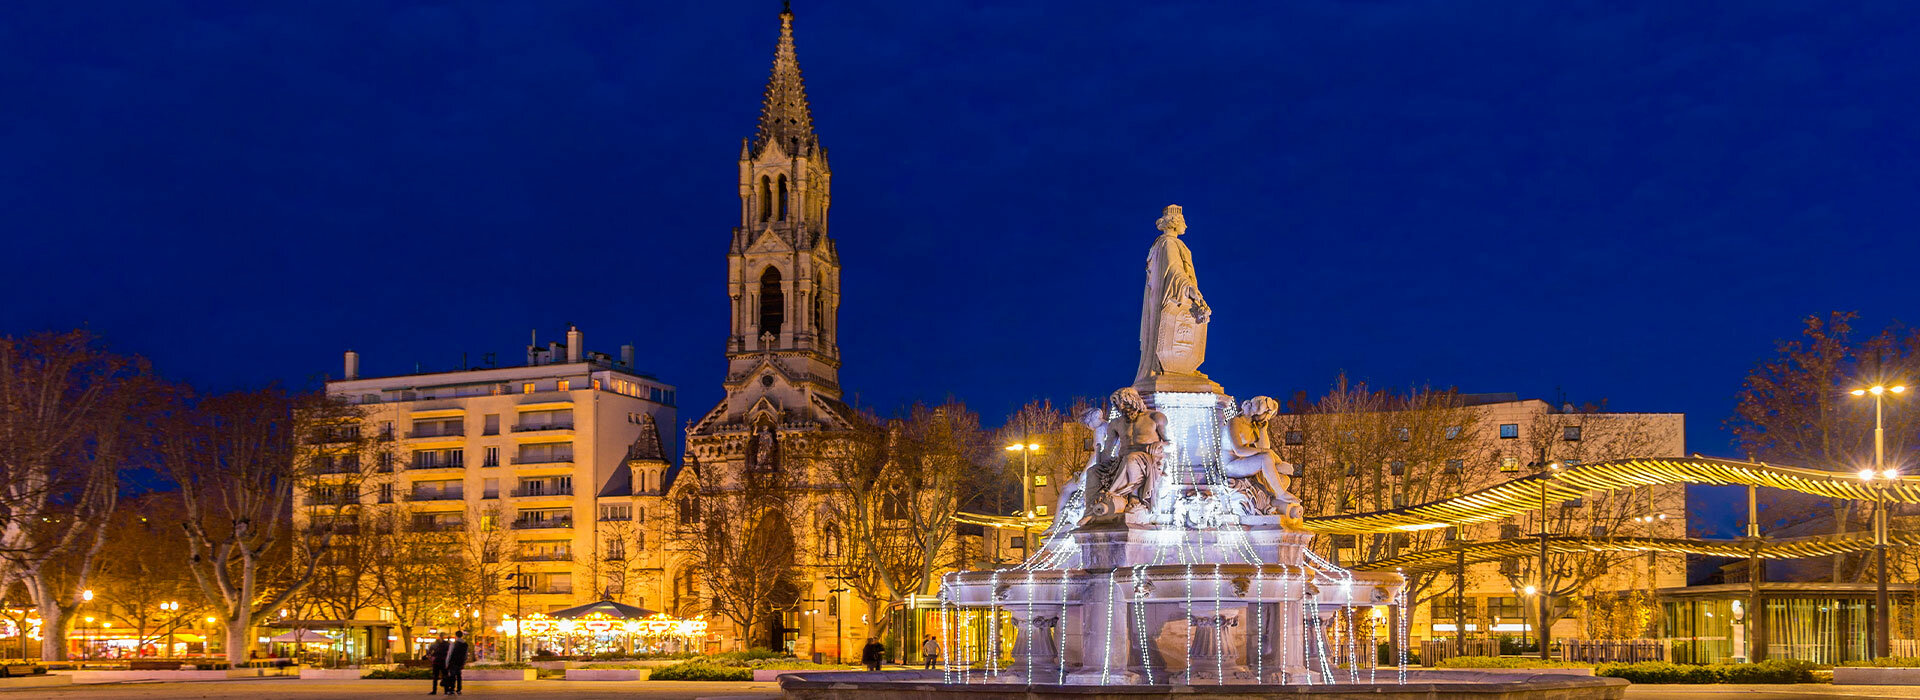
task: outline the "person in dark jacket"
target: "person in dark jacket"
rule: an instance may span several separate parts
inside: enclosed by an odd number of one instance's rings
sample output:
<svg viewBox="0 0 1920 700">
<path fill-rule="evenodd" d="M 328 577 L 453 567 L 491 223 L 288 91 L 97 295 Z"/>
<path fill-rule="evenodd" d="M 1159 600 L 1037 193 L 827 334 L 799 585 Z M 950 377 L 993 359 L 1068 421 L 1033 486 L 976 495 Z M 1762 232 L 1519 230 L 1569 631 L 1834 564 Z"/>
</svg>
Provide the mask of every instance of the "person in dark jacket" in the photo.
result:
<svg viewBox="0 0 1920 700">
<path fill-rule="evenodd" d="M 464 631 L 456 631 L 454 641 L 447 647 L 444 676 L 442 686 L 448 695 L 463 694 L 463 683 L 462 674 L 469 655 L 470 647 L 469 643 L 464 640 Z"/>
<path fill-rule="evenodd" d="M 862 659 L 869 670 L 874 671 L 880 670 L 885 654 L 885 646 L 871 636 L 862 651 Z"/>
<path fill-rule="evenodd" d="M 438 694 L 445 671 L 445 661 L 448 643 L 443 633 L 426 648 L 425 657 L 430 663 L 432 683 L 429 694 Z"/>
</svg>

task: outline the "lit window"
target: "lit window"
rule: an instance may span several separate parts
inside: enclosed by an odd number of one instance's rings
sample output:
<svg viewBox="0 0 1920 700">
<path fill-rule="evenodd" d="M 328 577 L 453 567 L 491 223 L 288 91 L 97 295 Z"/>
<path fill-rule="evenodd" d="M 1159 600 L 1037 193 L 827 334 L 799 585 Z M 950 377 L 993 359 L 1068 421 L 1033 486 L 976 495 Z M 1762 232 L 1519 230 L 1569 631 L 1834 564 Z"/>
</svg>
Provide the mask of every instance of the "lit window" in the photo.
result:
<svg viewBox="0 0 1920 700">
<path fill-rule="evenodd" d="M 565 392 L 570 390 L 571 380 L 563 379 L 557 381 L 557 391 Z"/>
<path fill-rule="evenodd" d="M 1045 475 L 1034 475 L 1033 479 L 1034 483 L 1033 485 L 1037 487 L 1044 487 L 1048 485 L 1048 477 Z"/>
<path fill-rule="evenodd" d="M 1515 457 L 1501 457 L 1500 470 L 1503 472 L 1516 472 L 1519 468 L 1519 460 Z"/>
<path fill-rule="evenodd" d="M 1045 516 L 1049 514 L 1049 507 L 1045 505 L 1037 505 L 1036 508 L 1036 514 L 1040 516 Z"/>
<path fill-rule="evenodd" d="M 1506 439 L 1514 439 L 1519 437 L 1519 425 L 1510 423 L 1509 424 L 1499 424 L 1499 438 Z"/>
<path fill-rule="evenodd" d="M 526 394 L 530 394 L 535 392 L 535 383 L 529 382 L 522 385 L 522 392 Z"/>
</svg>

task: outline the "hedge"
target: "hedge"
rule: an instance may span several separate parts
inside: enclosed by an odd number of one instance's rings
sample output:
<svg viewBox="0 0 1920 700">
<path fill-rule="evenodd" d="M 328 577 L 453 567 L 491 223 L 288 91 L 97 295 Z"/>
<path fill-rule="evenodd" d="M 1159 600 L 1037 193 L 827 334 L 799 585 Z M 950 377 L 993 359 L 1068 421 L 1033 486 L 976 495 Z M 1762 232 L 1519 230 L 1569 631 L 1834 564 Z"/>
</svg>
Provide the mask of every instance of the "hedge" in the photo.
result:
<svg viewBox="0 0 1920 700">
<path fill-rule="evenodd" d="M 752 681 L 752 669 L 718 665 L 701 661 L 687 661 L 655 669 L 650 675 L 651 680 L 734 681 Z"/>
<path fill-rule="evenodd" d="M 1910 668 L 1920 667 L 1920 657 L 1887 657 L 1869 660 L 1858 660 L 1845 662 L 1840 666 L 1847 667 L 1877 667 Z"/>
<path fill-rule="evenodd" d="M 1814 663 L 1802 660 L 1785 659 L 1746 664 L 1688 665 L 1665 662 L 1612 663 L 1599 665 L 1595 672 L 1599 676 L 1618 677 L 1637 684 L 1785 684 L 1813 682 Z"/>
<path fill-rule="evenodd" d="M 1594 664 L 1575 662 L 1566 662 L 1525 657 L 1457 656 L 1441 660 L 1433 667 L 1438 668 L 1479 668 L 1502 669 L 1563 668 L 1592 668 Z"/>
</svg>

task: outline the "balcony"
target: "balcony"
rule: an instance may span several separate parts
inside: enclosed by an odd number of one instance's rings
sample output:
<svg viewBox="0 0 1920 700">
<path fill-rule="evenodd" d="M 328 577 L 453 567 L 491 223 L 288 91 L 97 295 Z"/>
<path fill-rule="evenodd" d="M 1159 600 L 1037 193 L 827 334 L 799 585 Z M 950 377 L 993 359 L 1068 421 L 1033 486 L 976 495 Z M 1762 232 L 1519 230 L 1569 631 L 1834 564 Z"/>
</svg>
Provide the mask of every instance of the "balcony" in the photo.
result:
<svg viewBox="0 0 1920 700">
<path fill-rule="evenodd" d="M 408 501 L 455 501 L 464 500 L 464 491 L 459 489 L 451 489 L 449 490 L 421 490 L 412 492 L 408 497 Z"/>
<path fill-rule="evenodd" d="M 316 429 L 310 437 L 313 444 L 333 444 L 357 441 L 360 437 L 360 430 L 356 427 L 349 428 L 329 429 Z"/>
<path fill-rule="evenodd" d="M 559 552 L 555 553 L 522 553 L 515 556 L 515 561 L 528 562 L 570 562 L 573 558 L 570 552 Z"/>
<path fill-rule="evenodd" d="M 412 524 L 414 532 L 457 532 L 465 529 L 465 523 L 460 521 L 417 521 Z"/>
<path fill-rule="evenodd" d="M 356 494 L 336 494 L 334 495 L 309 495 L 305 497 L 304 502 L 307 506 L 334 506 L 355 505 L 360 503 Z"/>
<path fill-rule="evenodd" d="M 512 529 L 558 529 L 574 527 L 571 518 L 553 518 L 541 520 L 516 520 L 512 522 Z"/>
<path fill-rule="evenodd" d="M 570 585 L 564 586 L 552 586 L 550 585 L 533 587 L 525 593 L 535 595 L 571 595 L 573 591 Z"/>
<path fill-rule="evenodd" d="M 464 460 L 440 459 L 425 459 L 415 458 L 407 468 L 415 470 L 442 469 L 465 469 Z"/>
<path fill-rule="evenodd" d="M 553 431 L 570 431 L 574 429 L 574 425 L 570 422 L 566 423 L 542 424 L 533 425 L 521 424 L 514 425 L 511 429 L 515 433 L 523 433 Z"/>
<path fill-rule="evenodd" d="M 463 427 L 446 427 L 444 428 L 424 428 L 412 430 L 406 433 L 406 439 L 458 437 L 464 437 L 465 432 Z"/>
<path fill-rule="evenodd" d="M 357 474 L 361 472 L 360 465 L 356 462 L 347 463 L 337 462 L 331 462 L 315 466 L 311 473 L 318 475 L 328 475 Z"/>
<path fill-rule="evenodd" d="M 564 487 L 552 486 L 543 486 L 531 487 L 524 486 L 512 490 L 511 496 L 516 498 L 525 497 L 540 497 L 573 496 L 573 489 L 569 486 Z"/>
<path fill-rule="evenodd" d="M 574 456 L 570 453 L 563 454 L 536 455 L 517 455 L 511 460 L 514 465 L 545 464 L 571 464 L 574 460 Z"/>
</svg>

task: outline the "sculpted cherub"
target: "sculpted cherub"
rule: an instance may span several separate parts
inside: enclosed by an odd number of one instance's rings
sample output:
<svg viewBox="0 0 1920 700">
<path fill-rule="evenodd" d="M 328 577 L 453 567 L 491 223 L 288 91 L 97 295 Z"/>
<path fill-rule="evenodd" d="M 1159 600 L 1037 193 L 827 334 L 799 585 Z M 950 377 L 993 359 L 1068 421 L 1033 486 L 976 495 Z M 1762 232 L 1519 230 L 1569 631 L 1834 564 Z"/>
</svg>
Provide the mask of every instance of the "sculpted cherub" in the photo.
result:
<svg viewBox="0 0 1920 700">
<path fill-rule="evenodd" d="M 1077 526 L 1087 515 L 1094 514 L 1100 500 L 1098 494 L 1102 494 L 1113 477 L 1114 458 L 1117 447 L 1115 432 L 1109 425 L 1105 408 L 1091 407 L 1081 413 L 1078 420 L 1092 432 L 1091 454 L 1085 466 L 1062 490 L 1060 499 L 1056 506 L 1056 522 L 1065 527 Z"/>
<path fill-rule="evenodd" d="M 1154 503 L 1154 491 L 1160 480 L 1164 447 L 1168 441 L 1166 416 L 1161 412 L 1148 409 L 1141 395 L 1130 386 L 1113 392 L 1111 400 L 1119 415 L 1115 429 L 1122 446 L 1118 464 L 1119 472 L 1107 493 L 1119 512 L 1138 506 L 1150 510 Z"/>
<path fill-rule="evenodd" d="M 1287 491 L 1294 468 L 1272 449 L 1269 426 L 1278 409 L 1278 402 L 1269 397 L 1259 396 L 1242 402 L 1240 414 L 1229 420 L 1223 439 L 1225 443 L 1222 468 L 1235 490 L 1247 494 L 1257 512 L 1271 514 L 1283 513 L 1290 503 L 1298 500 Z"/>
</svg>

